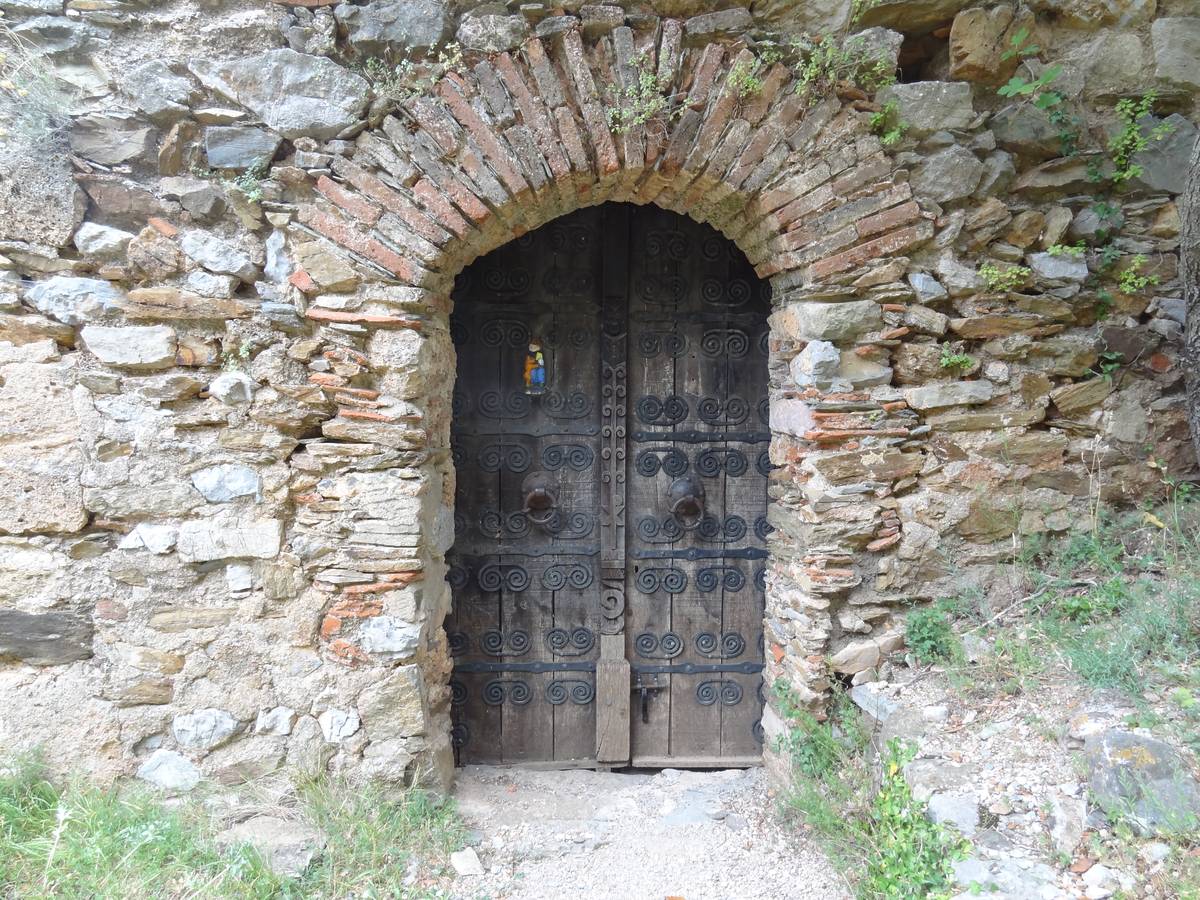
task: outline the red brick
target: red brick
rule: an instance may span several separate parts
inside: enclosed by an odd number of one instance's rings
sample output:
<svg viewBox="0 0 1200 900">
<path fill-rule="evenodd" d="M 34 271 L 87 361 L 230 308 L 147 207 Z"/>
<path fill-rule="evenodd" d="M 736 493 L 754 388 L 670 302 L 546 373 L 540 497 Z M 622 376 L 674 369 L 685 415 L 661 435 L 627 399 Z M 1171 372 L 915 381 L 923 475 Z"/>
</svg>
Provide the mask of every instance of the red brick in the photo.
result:
<svg viewBox="0 0 1200 900">
<path fill-rule="evenodd" d="M 809 268 L 810 277 L 817 279 L 854 268 L 868 261 L 894 255 L 933 237 L 933 226 L 925 220 L 916 224 L 883 236 L 812 264 Z"/>
<path fill-rule="evenodd" d="M 338 661 L 352 667 L 369 662 L 369 657 L 360 649 L 345 639 L 339 638 L 329 643 L 328 648 Z"/>
<path fill-rule="evenodd" d="M 1162 353 L 1155 353 L 1149 359 L 1148 364 L 1152 371 L 1161 374 L 1170 370 L 1173 365 L 1173 360 L 1168 356 Z"/>
<path fill-rule="evenodd" d="M 377 206 L 346 190 L 326 176 L 322 174 L 318 179 L 315 189 L 355 218 L 369 226 L 375 224 L 382 214 L 382 210 Z"/>
<path fill-rule="evenodd" d="M 468 103 L 450 81 L 443 80 L 435 87 L 439 95 L 447 105 L 454 118 L 473 136 L 489 161 L 495 173 L 514 197 L 529 190 L 528 184 L 520 174 L 510 153 L 490 127 Z"/>
<path fill-rule="evenodd" d="M 573 169 L 578 172 L 591 172 L 591 166 L 577 125 L 572 111 L 566 107 L 560 107 L 554 110 L 554 114 L 564 146 Z"/>
<path fill-rule="evenodd" d="M 310 205 L 301 207 L 298 220 L 343 247 L 354 252 L 375 263 L 399 278 L 411 284 L 416 280 L 417 270 L 407 261 L 376 240 L 368 237 L 356 231 L 347 223 Z"/>
<path fill-rule="evenodd" d="M 340 630 L 342 623 L 341 619 L 331 615 L 326 615 L 322 620 L 320 630 L 321 638 L 327 639 Z"/>
<path fill-rule="evenodd" d="M 289 277 L 288 282 L 305 294 L 315 294 L 319 292 L 319 287 L 313 280 L 309 274 L 301 267 L 297 267 Z"/>
<path fill-rule="evenodd" d="M 444 246 L 450 235 L 414 206 L 408 198 L 388 186 L 376 177 L 340 158 L 334 164 L 335 170 L 366 196 L 379 203 L 386 209 L 394 213 L 414 232 L 426 240 L 438 246 Z"/>
<path fill-rule="evenodd" d="M 527 83 L 509 54 L 503 52 L 494 61 L 498 74 L 512 97 L 526 124 L 531 130 L 538 146 L 556 180 L 569 173 L 569 165 L 561 147 L 555 136 L 549 116 L 542 102 L 532 94 Z"/>
<path fill-rule="evenodd" d="M 860 237 L 865 238 L 886 232 L 919 219 L 921 213 L 918 205 L 914 200 L 869 216 L 856 223 L 856 229 Z"/>
<path fill-rule="evenodd" d="M 362 598 L 352 596 L 341 598 L 329 608 L 327 617 L 335 617 L 339 619 L 354 619 L 369 618 L 380 615 L 382 611 L 382 601 L 373 597 Z"/>
<path fill-rule="evenodd" d="M 437 222 L 460 238 L 466 237 L 472 227 L 457 209 L 437 188 L 429 179 L 422 179 L 413 186 L 414 196 L 423 203 L 429 212 Z M 473 198 L 482 211 L 482 215 L 475 220 L 482 221 L 487 218 L 488 210 L 477 198 Z"/>
<path fill-rule="evenodd" d="M 177 235 L 178 229 L 161 217 L 152 217 L 147 218 L 148 224 L 162 235 L 172 238 Z"/>
<path fill-rule="evenodd" d="M 902 536 L 899 532 L 890 536 L 878 539 L 867 544 L 866 549 L 869 552 L 878 552 L 888 548 L 900 542 Z"/>
</svg>

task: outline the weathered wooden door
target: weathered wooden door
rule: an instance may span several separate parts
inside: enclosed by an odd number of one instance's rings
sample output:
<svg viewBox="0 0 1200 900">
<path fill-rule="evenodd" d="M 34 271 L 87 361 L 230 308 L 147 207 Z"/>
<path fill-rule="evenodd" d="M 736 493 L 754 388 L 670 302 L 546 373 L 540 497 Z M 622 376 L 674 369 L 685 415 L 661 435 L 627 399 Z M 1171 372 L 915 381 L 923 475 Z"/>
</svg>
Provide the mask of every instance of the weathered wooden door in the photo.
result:
<svg viewBox="0 0 1200 900">
<path fill-rule="evenodd" d="M 763 574 L 765 565 L 767 445 L 767 291 L 734 245 L 709 228 L 655 208 L 610 204 L 567 216 L 479 260 L 460 276 L 452 325 L 458 358 L 452 441 L 456 472 L 456 542 L 449 559 L 455 609 L 446 624 L 455 665 L 452 682 L 455 748 L 461 763 L 554 762 L 564 764 L 707 766 L 756 764 L 761 755 Z"/>
</svg>

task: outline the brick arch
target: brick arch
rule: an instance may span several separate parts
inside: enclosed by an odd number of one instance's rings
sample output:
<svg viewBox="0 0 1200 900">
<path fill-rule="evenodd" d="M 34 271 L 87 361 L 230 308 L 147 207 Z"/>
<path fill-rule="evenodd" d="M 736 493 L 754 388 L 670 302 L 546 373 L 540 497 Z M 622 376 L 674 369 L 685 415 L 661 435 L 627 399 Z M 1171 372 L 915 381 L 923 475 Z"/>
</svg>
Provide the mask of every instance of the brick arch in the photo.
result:
<svg viewBox="0 0 1200 900">
<path fill-rule="evenodd" d="M 328 439 L 378 441 L 405 450 L 414 428 L 424 433 L 411 444 L 429 452 L 423 483 L 412 490 L 412 503 L 391 514 L 402 530 L 411 516 L 432 525 L 423 530 L 423 658 L 432 735 L 449 735 L 448 658 L 441 624 L 450 593 L 442 582 L 454 477 L 448 454 L 451 388 L 456 370 L 447 324 L 454 276 L 472 261 L 505 243 L 579 207 L 614 201 L 657 205 L 711 225 L 735 243 L 773 290 L 775 306 L 787 307 L 772 340 L 772 404 L 786 421 L 773 423 L 772 460 L 802 494 L 806 461 L 855 449 L 859 430 L 835 414 L 811 414 L 801 393 L 782 385 L 780 347 L 794 350 L 809 335 L 851 347 L 854 334 L 838 332 L 838 306 L 853 300 L 887 303 L 885 279 L 863 274 L 933 237 L 933 225 L 913 200 L 907 180 L 869 129 L 870 103 L 832 98 L 810 105 L 797 93 L 790 71 L 778 63 L 761 74 L 763 90 L 741 98 L 728 73 L 758 64 L 753 53 L 737 42 L 683 49 L 681 24 L 668 19 L 651 40 L 624 27 L 588 45 L 577 27 L 478 62 L 467 72 L 452 74 L 357 138 L 355 152 L 315 180 L 313 199 L 299 210 L 298 225 L 378 275 L 378 282 L 361 289 L 362 305 L 350 311 L 311 304 L 306 316 L 319 324 L 367 331 L 365 366 L 386 394 L 392 354 L 408 330 L 420 331 L 423 350 L 404 357 L 425 367 L 429 383 L 416 415 L 400 416 L 344 404 L 322 427 Z M 831 595 L 846 595 L 863 581 L 842 543 L 822 531 L 817 513 L 808 509 L 805 533 L 777 532 L 768 575 L 767 679 L 785 676 L 807 700 L 822 694 Z M 390 582 L 327 588 L 335 594 L 323 606 L 322 640 L 327 653 L 353 666 L 379 662 L 380 635 L 386 645 Z M 686 97 L 680 113 L 617 132 L 610 128 L 600 86 L 630 84 L 639 53 L 653 65 L 665 93 Z M 330 474 L 335 486 L 300 500 L 321 503 L 333 497 L 352 518 L 381 517 L 369 475 L 339 474 L 336 465 Z M 300 270 L 292 282 L 310 294 L 316 289 Z M 371 639 L 360 630 L 371 619 Z"/>
</svg>

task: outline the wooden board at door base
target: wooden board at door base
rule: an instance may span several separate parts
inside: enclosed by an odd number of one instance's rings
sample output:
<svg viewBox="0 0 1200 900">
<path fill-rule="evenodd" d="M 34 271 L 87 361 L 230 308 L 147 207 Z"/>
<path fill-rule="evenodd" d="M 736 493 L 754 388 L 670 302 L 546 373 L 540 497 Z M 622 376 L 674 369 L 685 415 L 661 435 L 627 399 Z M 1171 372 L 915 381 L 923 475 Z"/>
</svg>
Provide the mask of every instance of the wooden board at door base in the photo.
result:
<svg viewBox="0 0 1200 900">
<path fill-rule="evenodd" d="M 763 579 L 766 561 L 767 411 L 767 290 L 735 247 L 713 230 L 663 210 L 612 204 L 573 213 L 511 243 L 471 265 L 456 282 L 452 333 L 458 353 L 452 446 L 457 479 L 454 547 L 448 557 L 454 607 L 445 624 L 455 665 L 452 680 L 453 742 L 459 764 L 719 766 L 755 764 L 761 757 Z"/>
</svg>

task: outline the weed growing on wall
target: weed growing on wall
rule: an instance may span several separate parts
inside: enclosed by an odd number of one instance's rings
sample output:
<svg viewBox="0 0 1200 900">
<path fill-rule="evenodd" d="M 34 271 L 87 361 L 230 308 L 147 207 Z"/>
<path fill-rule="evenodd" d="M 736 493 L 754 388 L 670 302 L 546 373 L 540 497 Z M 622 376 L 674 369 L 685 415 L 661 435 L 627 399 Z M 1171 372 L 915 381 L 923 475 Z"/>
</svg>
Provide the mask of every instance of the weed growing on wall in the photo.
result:
<svg viewBox="0 0 1200 900">
<path fill-rule="evenodd" d="M 981 265 L 978 270 L 978 274 L 983 280 L 988 290 L 1006 292 L 1015 290 L 1025 284 L 1032 273 L 1029 268 L 1017 265 L 1002 268 L 990 262 Z"/>
<path fill-rule="evenodd" d="M 784 683 L 779 682 L 775 693 L 788 728 L 776 748 L 791 763 L 792 789 L 785 801 L 785 810 L 816 837 L 851 882 L 859 900 L 923 900 L 950 896 L 953 881 L 952 862 L 963 857 L 969 846 L 952 831 L 928 819 L 925 804 L 915 799 L 904 777 L 904 765 L 913 758 L 914 749 L 898 740 L 890 740 L 877 757 L 871 755 L 869 728 L 855 706 L 843 692 L 835 694 L 827 721 L 820 721 L 800 707 Z"/>
<path fill-rule="evenodd" d="M 71 99 L 65 85 L 56 76 L 44 57 L 35 46 L 12 31 L 5 23 L 0 12 L 0 146 L 48 149 L 65 145 L 70 122 L 69 109 Z"/>
<path fill-rule="evenodd" d="M 887 101 L 880 110 L 872 114 L 869 120 L 869 124 L 872 132 L 880 137 L 881 144 L 885 146 L 892 146 L 899 142 L 909 128 L 909 124 L 900 118 L 898 104 L 894 101 Z"/>
<path fill-rule="evenodd" d="M 607 110 L 610 126 L 614 132 L 625 133 L 635 126 L 644 125 L 664 118 L 668 120 L 676 118 L 682 113 L 682 106 L 676 103 L 677 98 L 665 93 L 654 69 L 650 54 L 642 52 L 632 60 L 633 76 L 632 83 L 623 88 L 613 87 L 613 99 Z"/>
<path fill-rule="evenodd" d="M 966 353 L 956 349 L 948 342 L 944 342 L 941 346 L 941 355 L 939 361 L 941 369 L 956 370 L 964 372 L 972 368 L 975 363 L 975 359 Z"/>
<path fill-rule="evenodd" d="M 428 61 L 417 62 L 409 58 L 394 59 L 371 57 L 364 60 L 355 68 L 371 85 L 377 97 L 396 105 L 425 94 L 431 93 L 438 81 L 452 72 L 462 72 L 465 65 L 461 46 L 456 42 L 450 42 L 441 46 Z"/>
<path fill-rule="evenodd" d="M 890 60 L 883 57 L 860 36 L 845 38 L 822 35 L 812 39 L 796 39 L 792 45 L 798 61 L 794 67 L 796 82 L 796 92 L 812 103 L 835 92 L 840 84 L 844 83 L 860 89 L 869 94 L 895 81 L 895 71 Z"/>
</svg>

